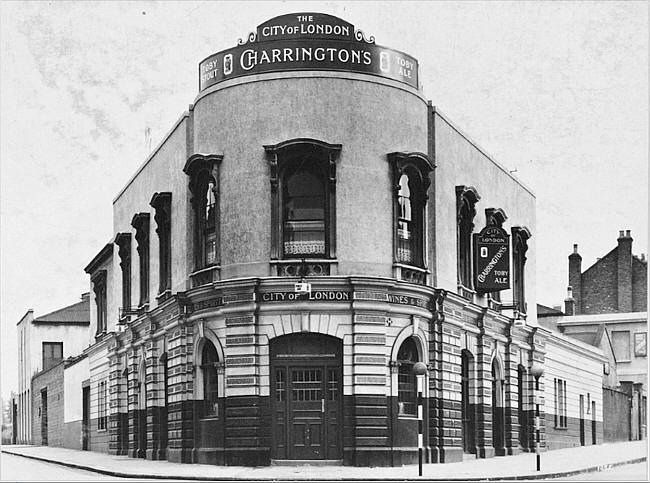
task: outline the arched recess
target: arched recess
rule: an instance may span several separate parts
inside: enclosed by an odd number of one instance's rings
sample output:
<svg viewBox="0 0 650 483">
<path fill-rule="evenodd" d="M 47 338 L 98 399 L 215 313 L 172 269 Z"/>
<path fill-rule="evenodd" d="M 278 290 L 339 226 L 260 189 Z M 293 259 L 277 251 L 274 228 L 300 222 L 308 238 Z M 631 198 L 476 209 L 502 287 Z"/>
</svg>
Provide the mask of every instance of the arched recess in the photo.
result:
<svg viewBox="0 0 650 483">
<path fill-rule="evenodd" d="M 137 444 L 136 457 L 141 458 L 146 458 L 147 442 L 147 399 L 146 376 L 146 360 L 143 347 L 143 353 L 140 362 L 138 372 L 138 400 L 137 423 Z"/>
<path fill-rule="evenodd" d="M 194 396 L 195 400 L 201 400 L 205 399 L 204 389 L 205 381 L 204 371 L 201 368 L 206 343 L 210 343 L 215 348 L 218 365 L 216 368 L 217 372 L 218 397 L 225 397 L 225 378 L 223 374 L 225 366 L 225 356 L 222 344 L 214 332 L 209 328 L 201 326 L 199 329 L 199 336 L 194 345 L 193 357 L 194 365 Z"/>
<path fill-rule="evenodd" d="M 461 353 L 461 412 L 463 428 L 462 432 L 463 438 L 463 452 L 471 454 L 476 454 L 476 440 L 475 436 L 476 432 L 476 371 L 474 355 L 468 349 L 463 349 Z"/>
<path fill-rule="evenodd" d="M 399 351 L 404 341 L 411 337 L 414 339 L 417 350 L 417 360 L 428 365 L 428 357 L 429 351 L 426 334 L 418 324 L 413 324 L 402 329 L 398 334 L 392 346 L 389 365 L 394 370 L 391 370 L 391 396 L 398 397 L 399 385 L 398 365 L 397 364 Z M 429 387 L 426 381 L 423 388 L 423 397 L 428 397 Z"/>
<path fill-rule="evenodd" d="M 505 432 L 504 389 L 504 376 L 503 365 L 499 357 L 495 355 L 492 360 L 491 368 L 492 382 L 492 440 L 496 455 L 505 455 Z"/>
<path fill-rule="evenodd" d="M 147 396 L 146 381 L 146 360 L 144 354 L 140 361 L 138 372 L 138 410 L 146 410 L 147 406 L 147 402 L 146 400 Z"/>
</svg>

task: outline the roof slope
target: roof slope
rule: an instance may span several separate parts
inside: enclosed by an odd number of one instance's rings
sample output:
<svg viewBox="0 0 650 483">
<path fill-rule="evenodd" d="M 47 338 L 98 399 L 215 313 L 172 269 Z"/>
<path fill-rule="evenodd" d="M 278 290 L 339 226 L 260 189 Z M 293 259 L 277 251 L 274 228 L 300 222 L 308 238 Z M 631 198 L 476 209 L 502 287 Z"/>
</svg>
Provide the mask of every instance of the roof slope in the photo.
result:
<svg viewBox="0 0 650 483">
<path fill-rule="evenodd" d="M 33 323 L 71 323 L 75 324 L 84 323 L 90 324 L 90 304 L 88 296 L 84 296 L 81 301 L 69 306 L 57 310 L 34 319 Z"/>
</svg>

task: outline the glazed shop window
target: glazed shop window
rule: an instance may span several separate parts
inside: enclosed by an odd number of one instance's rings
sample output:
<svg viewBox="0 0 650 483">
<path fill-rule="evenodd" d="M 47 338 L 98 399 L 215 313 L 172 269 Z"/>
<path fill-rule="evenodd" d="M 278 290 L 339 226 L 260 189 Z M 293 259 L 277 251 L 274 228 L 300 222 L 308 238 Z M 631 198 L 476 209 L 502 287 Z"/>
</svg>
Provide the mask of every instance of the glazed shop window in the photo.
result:
<svg viewBox="0 0 650 483">
<path fill-rule="evenodd" d="M 413 372 L 413 366 L 418 360 L 418 355 L 416 343 L 413 337 L 408 337 L 401 345 L 397 355 L 398 375 L 398 413 L 401 415 L 417 415 L 417 394 L 416 377 Z"/>
<path fill-rule="evenodd" d="M 342 146 L 331 144 L 316 140 L 302 138 L 283 142 L 279 144 L 264 146 L 270 164 L 271 200 L 271 259 L 335 258 L 336 254 L 335 224 L 336 216 L 336 161 Z"/>
<path fill-rule="evenodd" d="M 162 193 L 155 193 L 151 200 L 150 204 L 155 210 L 155 214 L 154 218 L 157 224 L 156 233 L 158 234 L 159 246 L 159 298 L 165 298 L 170 295 L 171 281 L 171 192 L 164 192 Z"/>
<path fill-rule="evenodd" d="M 42 370 L 45 371 L 59 362 L 63 359 L 63 342 L 42 342 Z"/>
<path fill-rule="evenodd" d="M 218 415 L 218 374 L 217 370 L 218 362 L 218 355 L 216 349 L 212 343 L 206 340 L 202 351 L 201 366 L 203 383 L 204 416 L 209 417 Z"/>
<path fill-rule="evenodd" d="M 433 170 L 433 164 L 426 155 L 419 153 L 406 153 L 397 152 L 388 154 L 388 159 L 391 164 L 393 173 L 394 193 L 395 193 L 393 205 L 394 219 L 394 262 L 424 268 L 426 264 L 425 242 L 426 234 L 426 204 L 428 197 L 427 192 L 430 185 L 429 173 Z"/>
<path fill-rule="evenodd" d="M 462 288 L 471 289 L 473 285 L 472 280 L 472 234 L 474 226 L 474 218 L 476 214 L 475 204 L 481 199 L 474 187 L 460 186 L 456 186 L 456 193 L 457 221 L 457 264 L 458 284 L 462 294 Z"/>
<path fill-rule="evenodd" d="M 513 280 L 513 293 L 515 308 L 520 312 L 525 314 L 527 310 L 525 298 L 525 272 L 526 254 L 528 247 L 527 241 L 531 235 L 530 231 L 525 227 L 512 227 L 512 234 L 513 266 L 512 272 Z"/>
<path fill-rule="evenodd" d="M 193 215 L 193 233 L 194 269 L 199 270 L 219 264 L 219 166 L 224 156 L 218 155 L 193 155 L 188 160 L 183 170 L 189 177 L 189 185 Z"/>
</svg>

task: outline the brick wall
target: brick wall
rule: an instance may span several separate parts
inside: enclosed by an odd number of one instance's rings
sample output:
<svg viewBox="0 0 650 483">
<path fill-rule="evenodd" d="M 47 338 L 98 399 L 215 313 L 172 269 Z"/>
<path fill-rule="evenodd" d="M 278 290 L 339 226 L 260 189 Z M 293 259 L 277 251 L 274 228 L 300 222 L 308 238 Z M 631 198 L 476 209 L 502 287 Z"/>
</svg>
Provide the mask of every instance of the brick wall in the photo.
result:
<svg viewBox="0 0 650 483">
<path fill-rule="evenodd" d="M 617 262 L 617 249 L 615 249 L 582 274 L 582 305 L 580 313 L 585 314 L 611 313 L 616 312 L 618 307 L 617 284 L 618 269 Z"/>
<path fill-rule="evenodd" d="M 64 364 L 61 362 L 48 370 L 40 373 L 33 377 L 32 382 L 32 436 L 34 444 L 39 445 L 43 445 L 42 431 L 43 411 L 42 390 L 47 388 L 47 445 L 64 447 L 64 381 L 63 376 Z"/>
<path fill-rule="evenodd" d="M 647 262 L 643 262 L 635 257 L 632 264 L 632 303 L 634 312 L 647 311 L 647 280 L 648 276 L 647 267 Z"/>
</svg>

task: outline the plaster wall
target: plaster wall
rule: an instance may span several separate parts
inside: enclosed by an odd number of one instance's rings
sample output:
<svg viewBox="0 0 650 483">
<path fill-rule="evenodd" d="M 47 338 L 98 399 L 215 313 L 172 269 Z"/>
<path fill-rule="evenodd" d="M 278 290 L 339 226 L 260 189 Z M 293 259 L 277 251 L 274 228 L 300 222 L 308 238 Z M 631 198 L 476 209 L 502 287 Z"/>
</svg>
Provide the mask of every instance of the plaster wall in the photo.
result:
<svg viewBox="0 0 650 483">
<path fill-rule="evenodd" d="M 474 219 L 474 232 L 478 233 L 486 224 L 485 208 L 503 208 L 507 218 L 502 227 L 510 234 L 513 226 L 527 227 L 533 233 L 528 242 L 527 260 L 525 267 L 525 293 L 528 310 L 527 322 L 536 322 L 536 297 L 535 284 L 536 262 L 536 238 L 535 197 L 533 193 L 484 153 L 439 113 L 434 113 L 436 180 L 435 194 L 436 206 L 436 242 L 435 247 L 437 271 L 437 286 L 455 292 L 457 288 L 457 223 L 455 187 L 460 185 L 473 186 L 478 192 L 481 198 L 476 204 L 476 215 Z M 502 301 L 513 300 L 512 289 L 501 292 Z"/>
<path fill-rule="evenodd" d="M 157 305 L 156 297 L 159 292 L 159 240 L 156 232 L 155 209 L 149 204 L 155 192 L 171 192 L 171 211 L 172 293 L 186 289 L 187 274 L 192 270 L 188 265 L 187 225 L 188 217 L 188 176 L 182 171 L 188 156 L 187 134 L 189 115 L 185 113 L 157 148 L 113 201 L 113 228 L 114 234 L 122 232 L 131 233 L 131 305 L 136 306 L 140 298 L 139 289 L 139 260 L 135 235 L 135 230 L 131 225 L 131 220 L 136 213 L 150 213 L 149 241 L 150 245 L 149 261 L 149 307 L 153 310 Z M 114 273 L 111 279 L 117 297 L 116 304 L 121 304 L 122 285 L 120 260 L 116 250 L 113 263 Z"/>
<path fill-rule="evenodd" d="M 64 368 L 64 394 L 65 398 L 64 411 L 64 423 L 69 423 L 82 420 L 83 412 L 82 383 L 90 377 L 89 360 L 85 357 L 74 364 Z"/>
<path fill-rule="evenodd" d="M 343 146 L 337 164 L 336 206 L 338 275 L 360 274 L 392 276 L 392 191 L 387 154 L 394 151 L 427 152 L 427 105 L 416 91 L 396 87 L 390 83 L 373 79 L 368 76 L 341 73 L 335 76 L 315 73 L 294 73 L 281 76 L 267 75 L 253 76 L 237 83 L 229 84 L 197 99 L 194 109 L 194 144 L 196 152 L 223 154 L 221 166 L 221 240 L 222 278 L 253 275 L 270 275 L 271 194 L 269 165 L 263 146 L 297 138 L 312 138 Z"/>
</svg>

